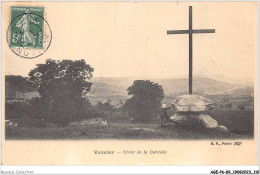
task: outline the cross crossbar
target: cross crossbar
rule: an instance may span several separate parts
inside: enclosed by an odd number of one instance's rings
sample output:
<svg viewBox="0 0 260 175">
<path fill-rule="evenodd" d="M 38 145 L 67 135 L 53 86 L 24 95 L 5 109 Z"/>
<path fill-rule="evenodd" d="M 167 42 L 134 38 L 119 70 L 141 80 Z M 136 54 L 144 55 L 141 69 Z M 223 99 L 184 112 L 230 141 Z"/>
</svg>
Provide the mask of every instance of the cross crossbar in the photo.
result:
<svg viewBox="0 0 260 175">
<path fill-rule="evenodd" d="M 188 30 L 171 30 L 167 31 L 167 34 L 182 34 L 197 33 L 215 33 L 215 29 L 199 29 L 197 30 L 190 30 L 192 31 Z"/>
</svg>

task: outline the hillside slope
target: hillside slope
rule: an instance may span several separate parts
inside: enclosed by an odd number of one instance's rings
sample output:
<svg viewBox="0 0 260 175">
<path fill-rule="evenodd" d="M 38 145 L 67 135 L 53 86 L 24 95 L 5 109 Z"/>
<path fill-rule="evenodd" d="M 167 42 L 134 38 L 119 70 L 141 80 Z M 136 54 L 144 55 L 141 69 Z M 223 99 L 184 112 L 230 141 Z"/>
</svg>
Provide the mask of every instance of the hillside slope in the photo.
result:
<svg viewBox="0 0 260 175">
<path fill-rule="evenodd" d="M 125 100 L 131 98 L 127 93 L 127 88 L 133 84 L 134 80 L 141 80 L 138 78 L 114 78 L 98 77 L 94 77 L 91 81 L 93 85 L 90 91 L 87 96 L 93 104 L 97 103 L 98 101 L 105 102 L 108 100 L 114 105 L 119 105 L 125 102 Z M 248 86 L 236 84 L 232 84 L 215 80 L 210 78 L 202 77 L 198 77 L 193 79 L 193 93 L 200 95 L 227 95 L 225 94 L 236 96 L 252 96 L 253 92 L 253 86 Z M 39 96 L 39 94 L 35 92 L 36 90 L 31 87 L 27 82 L 26 78 L 19 76 L 6 76 L 6 99 L 12 99 L 19 98 L 30 99 Z M 179 95 L 188 93 L 188 79 L 182 78 L 176 78 L 174 79 L 151 79 L 149 80 L 159 84 L 163 87 L 166 97 L 171 98 Z M 34 92 L 36 93 L 30 93 Z"/>
</svg>

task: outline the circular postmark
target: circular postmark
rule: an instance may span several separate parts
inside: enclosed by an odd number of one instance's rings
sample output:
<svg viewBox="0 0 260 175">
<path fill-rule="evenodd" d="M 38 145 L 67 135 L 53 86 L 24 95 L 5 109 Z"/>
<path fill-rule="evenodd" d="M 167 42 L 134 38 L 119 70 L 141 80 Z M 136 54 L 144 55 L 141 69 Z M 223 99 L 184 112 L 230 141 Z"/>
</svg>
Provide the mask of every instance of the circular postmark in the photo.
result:
<svg viewBox="0 0 260 175">
<path fill-rule="evenodd" d="M 48 23 L 43 17 L 37 14 L 25 12 L 25 13 L 19 15 L 12 19 L 10 25 L 8 26 L 7 37 L 8 46 L 9 46 L 13 53 L 20 57 L 30 59 L 38 57 L 44 54 L 48 49 L 51 43 L 52 39 L 52 32 Z"/>
</svg>

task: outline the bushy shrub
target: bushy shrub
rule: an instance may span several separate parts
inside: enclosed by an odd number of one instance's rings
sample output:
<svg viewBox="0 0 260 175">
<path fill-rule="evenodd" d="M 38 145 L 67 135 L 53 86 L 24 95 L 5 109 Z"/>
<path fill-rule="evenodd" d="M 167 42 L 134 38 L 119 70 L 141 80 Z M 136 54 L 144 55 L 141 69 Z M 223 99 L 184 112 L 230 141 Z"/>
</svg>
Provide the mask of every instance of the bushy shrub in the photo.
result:
<svg viewBox="0 0 260 175">
<path fill-rule="evenodd" d="M 113 120 L 114 114 L 116 109 L 112 106 L 109 102 L 103 103 L 99 101 L 94 108 L 95 112 L 95 113 L 98 117 L 108 120 L 106 119 Z"/>
<path fill-rule="evenodd" d="M 29 115 L 31 114 L 30 111 L 31 105 L 29 103 L 18 101 L 14 102 L 12 102 L 10 103 L 6 102 L 5 105 L 5 120 L 15 119 L 19 119 L 21 120 L 25 118 Z"/>
<path fill-rule="evenodd" d="M 134 122 L 146 122 L 150 121 L 154 118 L 156 117 L 157 111 L 161 106 L 161 102 L 164 97 L 164 92 L 162 86 L 156 83 L 152 82 L 148 80 L 135 80 L 133 84 L 127 89 L 128 93 L 128 95 L 132 95 L 132 97 L 125 102 L 124 109 L 128 112 L 130 116 L 132 116 Z"/>
<path fill-rule="evenodd" d="M 63 126 L 67 124 L 68 122 L 91 118 L 94 116 L 97 116 L 95 110 L 91 104 L 87 99 L 81 98 L 77 101 L 63 100 L 61 100 L 56 103 L 50 103 L 41 98 L 36 98 L 31 101 L 31 105 L 34 110 L 33 110 L 32 114 L 38 117 L 33 117 L 43 119 L 47 122 L 53 123 L 58 125 L 59 126 Z"/>
</svg>

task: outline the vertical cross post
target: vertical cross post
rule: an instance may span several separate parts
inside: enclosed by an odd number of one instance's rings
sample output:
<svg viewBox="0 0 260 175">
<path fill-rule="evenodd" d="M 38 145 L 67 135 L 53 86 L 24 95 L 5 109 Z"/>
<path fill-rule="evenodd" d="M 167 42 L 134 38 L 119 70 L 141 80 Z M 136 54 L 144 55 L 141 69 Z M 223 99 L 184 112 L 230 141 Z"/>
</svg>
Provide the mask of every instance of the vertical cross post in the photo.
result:
<svg viewBox="0 0 260 175">
<path fill-rule="evenodd" d="M 189 94 L 192 94 L 192 6 L 189 6 Z"/>
<path fill-rule="evenodd" d="M 192 94 L 192 70 L 193 66 L 192 51 L 192 35 L 194 34 L 211 33 L 215 33 L 215 29 L 199 29 L 193 30 L 192 25 L 192 6 L 189 6 L 189 30 L 169 30 L 168 29 L 167 34 L 189 34 L 189 94 Z"/>
</svg>

